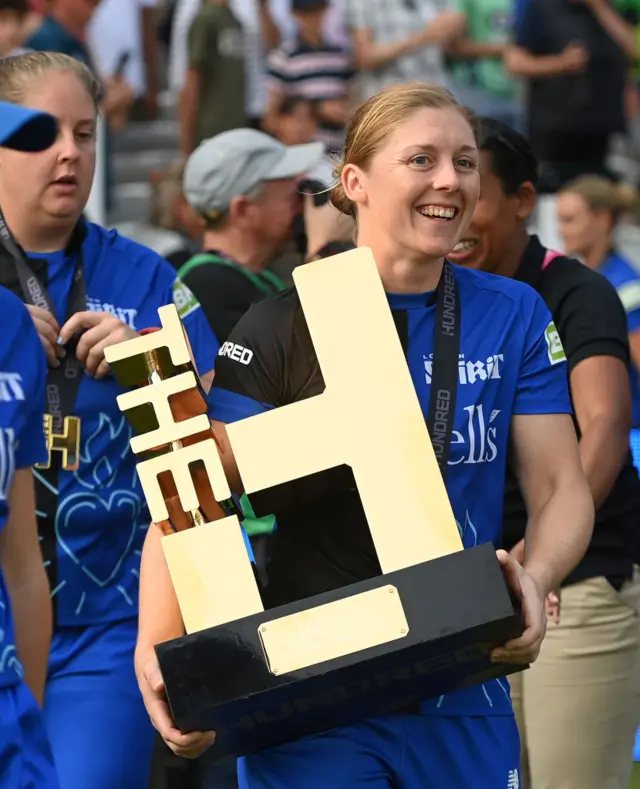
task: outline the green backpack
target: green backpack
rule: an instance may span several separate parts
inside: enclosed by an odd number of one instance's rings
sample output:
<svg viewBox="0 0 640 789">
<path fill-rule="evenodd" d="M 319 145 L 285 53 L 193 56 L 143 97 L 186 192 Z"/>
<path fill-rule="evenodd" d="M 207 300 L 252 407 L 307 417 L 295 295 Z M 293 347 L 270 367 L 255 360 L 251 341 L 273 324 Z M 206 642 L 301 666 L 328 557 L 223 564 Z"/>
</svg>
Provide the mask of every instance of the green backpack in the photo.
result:
<svg viewBox="0 0 640 789">
<path fill-rule="evenodd" d="M 258 274 L 243 267 L 233 261 L 214 254 L 205 252 L 194 256 L 185 263 L 178 271 L 178 277 L 181 279 L 192 270 L 202 265 L 209 264 L 223 265 L 233 269 L 244 275 L 257 289 L 266 296 L 271 296 L 286 289 L 286 285 L 281 279 L 271 272 L 266 270 Z M 250 501 L 245 493 L 240 499 L 244 517 L 242 524 L 249 537 L 261 534 L 270 534 L 274 529 L 276 516 L 270 515 L 257 519 Z"/>
</svg>

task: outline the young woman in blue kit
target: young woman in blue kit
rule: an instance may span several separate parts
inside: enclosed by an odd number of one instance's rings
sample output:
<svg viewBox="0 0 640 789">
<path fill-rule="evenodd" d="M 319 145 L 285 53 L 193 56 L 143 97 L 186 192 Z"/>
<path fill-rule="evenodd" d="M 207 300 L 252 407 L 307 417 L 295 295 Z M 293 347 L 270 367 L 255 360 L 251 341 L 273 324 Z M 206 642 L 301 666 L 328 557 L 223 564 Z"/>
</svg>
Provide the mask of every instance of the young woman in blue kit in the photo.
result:
<svg viewBox="0 0 640 789">
<path fill-rule="evenodd" d="M 51 612 L 47 581 L 38 544 L 34 493 L 31 466 L 47 457 L 43 427 L 46 363 L 39 339 L 27 311 L 21 301 L 5 289 L 0 287 L 0 309 L 4 328 L 0 342 L 0 733 L 0 783 L 4 789 L 57 789 L 58 782 L 40 708 L 43 700 L 51 633 Z M 52 145 L 57 135 L 57 124 L 51 116 L 0 101 L 0 147 L 13 149 L 24 159 Z"/>
<path fill-rule="evenodd" d="M 638 196 L 628 189 L 599 176 L 584 176 L 566 185 L 559 194 L 557 205 L 559 228 L 566 253 L 580 258 L 588 266 L 604 275 L 616 289 L 627 314 L 630 350 L 632 363 L 630 369 L 633 403 L 631 445 L 636 465 L 640 469 L 640 271 L 616 247 L 614 235 L 621 217 L 638 203 Z"/>
<path fill-rule="evenodd" d="M 523 604 L 524 634 L 494 651 L 493 660 L 517 664 L 535 661 L 545 630 L 544 600 L 551 589 L 577 563 L 590 537 L 594 511 L 579 463 L 577 443 L 571 422 L 564 355 L 546 307 L 529 286 L 452 266 L 444 260 L 462 235 L 475 209 L 480 188 L 478 148 L 468 116 L 447 90 L 424 83 L 397 85 L 367 100 L 353 113 L 347 132 L 345 156 L 332 202 L 344 213 L 357 217 L 357 244 L 372 250 L 406 356 L 408 367 L 426 423 L 433 428 L 428 405 L 443 363 L 460 370 L 452 419 L 452 438 L 440 462 L 450 500 L 466 549 L 488 541 L 499 545 L 508 439 L 515 445 L 520 476 L 530 509 L 524 566 L 501 550 L 498 557 Z M 284 744 L 240 759 L 238 773 L 241 789 L 351 789 L 355 787 L 418 789 L 424 787 L 495 789 L 519 786 L 519 741 L 507 683 L 493 680 L 418 703 L 415 708 Z M 286 492 L 273 504 L 277 522 L 263 595 L 267 609 L 380 575 L 380 567 L 351 471 L 326 484 L 301 482 L 288 502 Z M 224 425 L 321 394 L 325 385 L 295 290 L 254 305 L 240 320 L 228 339 L 253 352 L 249 366 L 220 355 L 208 403 L 229 484 L 238 494 L 243 489 Z M 153 645 L 183 632 L 171 582 L 162 557 L 159 528 L 150 528 L 144 546 L 139 639 L 135 657 L 140 685 L 153 724 L 176 753 L 194 758 L 214 742 L 215 732 L 179 732 L 170 717 Z M 436 318 L 443 292 L 441 277 L 454 277 L 456 323 L 460 349 L 442 355 Z"/>
<path fill-rule="evenodd" d="M 176 277 L 175 270 L 152 251 L 82 219 L 94 174 L 98 85 L 86 66 L 64 55 L 40 52 L 0 61 L 0 98 L 52 113 L 57 119 L 60 132 L 50 149 L 26 158 L 9 150 L 0 153 L 0 204 L 4 229 L 0 260 L 0 283 L 24 299 L 47 356 L 47 425 L 50 452 L 35 470 L 39 529 L 53 599 L 54 627 L 44 707 L 44 713 L 62 789 L 146 789 L 153 736 L 133 673 L 133 654 L 137 630 L 137 609 L 140 551 L 150 520 L 129 446 L 131 432 L 115 401 L 120 389 L 104 361 L 104 348 L 158 324 L 158 307 L 175 302 L 187 330 L 198 368 L 208 386 L 218 345 L 195 298 Z"/>
</svg>

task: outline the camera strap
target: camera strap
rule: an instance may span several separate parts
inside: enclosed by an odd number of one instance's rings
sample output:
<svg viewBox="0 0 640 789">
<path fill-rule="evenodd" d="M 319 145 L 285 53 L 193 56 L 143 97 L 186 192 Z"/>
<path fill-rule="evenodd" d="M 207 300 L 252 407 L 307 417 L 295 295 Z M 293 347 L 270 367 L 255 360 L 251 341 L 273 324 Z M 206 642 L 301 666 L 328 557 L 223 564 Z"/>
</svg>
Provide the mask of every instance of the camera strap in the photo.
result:
<svg viewBox="0 0 640 789">
<path fill-rule="evenodd" d="M 436 308 L 432 373 L 427 425 L 434 450 L 443 479 L 446 479 L 447 465 L 450 454 L 452 433 L 454 424 L 459 374 L 458 369 L 461 335 L 461 306 L 458 285 L 451 264 L 446 259 L 436 292 Z"/>
<path fill-rule="evenodd" d="M 36 502 L 39 532 L 42 537 L 42 547 L 50 577 L 50 582 L 55 583 L 52 573 L 55 566 L 55 543 L 54 524 L 58 503 L 58 477 L 60 468 L 74 469 L 79 461 L 80 431 L 80 420 L 73 416 L 76 398 L 83 375 L 81 367 L 75 356 L 74 344 L 70 343 L 66 348 L 67 352 L 57 368 L 48 368 L 46 383 L 46 401 L 45 430 L 49 455 L 48 463 L 37 466 L 36 481 Z M 11 265 L 19 283 L 12 282 L 9 288 L 21 296 L 26 304 L 36 306 L 48 311 L 62 324 L 56 314 L 54 303 L 45 285 L 32 270 L 25 254 L 14 238 L 0 209 L 0 257 Z M 80 222 L 75 229 L 65 252 L 69 256 L 75 256 L 76 264 L 69 295 L 66 319 L 87 308 L 86 287 L 82 251 L 82 244 L 86 235 L 85 223 Z"/>
</svg>

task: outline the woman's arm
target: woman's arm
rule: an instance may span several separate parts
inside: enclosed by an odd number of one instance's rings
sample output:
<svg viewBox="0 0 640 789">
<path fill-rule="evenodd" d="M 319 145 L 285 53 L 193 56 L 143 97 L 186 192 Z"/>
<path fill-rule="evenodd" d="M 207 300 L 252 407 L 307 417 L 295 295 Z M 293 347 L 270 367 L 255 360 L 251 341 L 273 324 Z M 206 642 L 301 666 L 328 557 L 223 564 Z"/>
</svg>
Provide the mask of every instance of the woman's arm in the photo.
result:
<svg viewBox="0 0 640 789">
<path fill-rule="evenodd" d="M 511 46 L 507 48 L 504 59 L 505 66 L 512 75 L 516 77 L 531 79 L 540 79 L 578 73 L 585 69 L 589 58 L 587 52 L 582 46 L 575 44 L 569 44 L 561 54 L 536 55 L 519 46 Z"/>
<path fill-rule="evenodd" d="M 528 513 L 523 568 L 534 580 L 543 597 L 556 588 L 581 560 L 590 542 L 594 520 L 594 504 L 583 471 L 574 427 L 570 416 L 566 414 L 516 415 L 512 421 L 512 437 L 515 453 L 516 471 Z"/>
<path fill-rule="evenodd" d="M 141 560 L 138 639 L 135 652 L 135 670 L 143 700 L 153 725 L 173 752 L 181 756 L 194 758 L 204 752 L 215 740 L 214 732 L 194 732 L 183 734 L 176 727 L 171 717 L 163 683 L 154 650 L 156 644 L 184 635 L 182 618 L 162 548 L 161 541 L 162 533 L 156 525 L 152 523 L 146 537 Z"/>
<path fill-rule="evenodd" d="M 522 635 L 492 652 L 493 661 L 524 664 L 536 660 L 546 629 L 545 600 L 580 561 L 590 542 L 594 519 L 594 508 L 588 485 L 582 471 L 575 432 L 571 418 L 568 414 L 521 414 L 512 418 L 512 438 L 516 459 L 516 471 L 527 508 L 528 519 L 521 565 L 515 557 L 501 550 L 497 552 L 507 581 L 521 602 L 524 631 Z"/>
<path fill-rule="evenodd" d="M 178 603 L 164 556 L 161 543 L 162 531 L 153 523 L 147 533 L 141 559 L 139 605 L 139 622 L 135 661 L 136 671 L 139 673 L 148 657 L 154 654 L 154 647 L 159 643 L 184 635 L 184 627 Z"/>
<path fill-rule="evenodd" d="M 486 42 L 480 43 L 467 36 L 465 36 L 452 44 L 447 50 L 447 54 L 455 59 L 462 60 L 473 60 L 491 58 L 503 58 L 508 48 L 508 44 Z"/>
<path fill-rule="evenodd" d="M 52 628 L 52 612 L 49 585 L 44 566 L 37 532 L 33 475 L 30 467 L 17 470 L 9 495 L 9 515 L 5 528 L 0 534 L 0 560 L 13 610 L 15 626 L 15 639 L 18 656 L 24 668 L 24 678 L 39 704 L 43 704 Z"/>
<path fill-rule="evenodd" d="M 582 466 L 590 488 L 596 509 L 603 503 L 609 494 L 619 474 L 629 450 L 629 432 L 631 425 L 631 398 L 629 376 L 626 366 L 620 359 L 608 356 L 596 356 L 581 361 L 571 371 L 569 380 L 575 413 L 581 435 L 579 447 Z"/>
<path fill-rule="evenodd" d="M 259 10 L 261 34 L 264 48 L 267 52 L 275 48 L 279 45 L 281 37 L 280 30 L 274 20 L 270 9 L 268 0 L 258 0 L 258 6 Z"/>
<path fill-rule="evenodd" d="M 631 61 L 635 61 L 638 57 L 638 43 L 637 32 L 633 25 L 626 21 L 610 3 L 605 0 L 583 0 L 584 4 L 590 8 L 601 26 L 611 39 L 615 41 Z"/>
<path fill-rule="evenodd" d="M 640 330 L 637 330 L 630 333 L 629 337 L 631 360 L 636 370 L 640 373 Z"/>
<path fill-rule="evenodd" d="M 463 33 L 466 25 L 466 19 L 464 14 L 454 11 L 444 11 L 423 28 L 418 30 L 407 38 L 399 41 L 384 43 L 376 42 L 369 28 L 365 27 L 357 28 L 353 31 L 353 43 L 356 63 L 359 69 L 366 70 L 374 70 L 382 68 L 394 62 L 404 55 L 420 48 L 433 45 L 448 46 Z"/>
</svg>

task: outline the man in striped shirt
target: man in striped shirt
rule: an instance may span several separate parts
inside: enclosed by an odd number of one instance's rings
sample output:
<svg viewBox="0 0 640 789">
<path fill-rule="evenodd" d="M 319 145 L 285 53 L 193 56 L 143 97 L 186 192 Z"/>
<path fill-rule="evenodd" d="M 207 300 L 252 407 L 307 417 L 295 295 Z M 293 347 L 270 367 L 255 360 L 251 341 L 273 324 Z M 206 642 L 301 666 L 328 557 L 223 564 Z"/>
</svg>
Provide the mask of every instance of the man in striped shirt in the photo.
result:
<svg viewBox="0 0 640 789">
<path fill-rule="evenodd" d="M 328 0 L 292 0 L 292 12 L 297 24 L 297 34 L 295 38 L 282 44 L 269 55 L 268 65 L 269 103 L 266 124 L 271 131 L 274 126 L 283 98 L 294 96 L 309 100 L 315 105 L 318 124 L 317 139 L 323 142 L 328 151 L 340 151 L 344 142 L 344 126 L 347 116 L 350 87 L 355 74 L 355 67 L 350 50 L 337 44 L 328 43 L 323 34 L 324 17 L 329 4 Z"/>
</svg>

